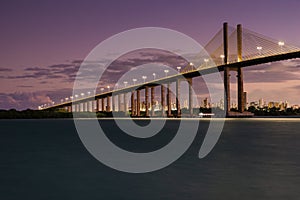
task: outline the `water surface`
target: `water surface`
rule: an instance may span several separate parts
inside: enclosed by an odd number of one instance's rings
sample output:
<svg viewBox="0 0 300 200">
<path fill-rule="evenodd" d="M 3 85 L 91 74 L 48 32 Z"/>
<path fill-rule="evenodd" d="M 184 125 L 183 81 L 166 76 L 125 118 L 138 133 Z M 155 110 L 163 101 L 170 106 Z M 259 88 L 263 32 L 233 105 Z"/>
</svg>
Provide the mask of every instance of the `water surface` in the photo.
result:
<svg viewBox="0 0 300 200">
<path fill-rule="evenodd" d="M 207 128 L 208 120 L 201 121 L 198 135 L 189 150 L 178 160 L 169 166 L 159 171 L 143 174 L 130 174 L 117 171 L 107 167 L 99 162 L 90 155 L 81 143 L 72 120 L 0 120 L 0 199 L 105 199 L 126 199 L 130 200 L 153 199 L 187 200 L 202 199 L 300 199 L 300 119 L 227 119 L 221 137 L 213 151 L 203 159 L 198 159 L 198 152 L 203 139 L 203 133 Z M 109 129 L 109 138 L 124 149 L 139 152 L 155 150 L 168 143 L 174 136 L 174 131 L 179 122 L 175 120 L 168 121 L 164 130 L 156 136 L 147 140 L 135 139 L 122 135 L 111 119 L 99 121 L 103 127 Z"/>
</svg>

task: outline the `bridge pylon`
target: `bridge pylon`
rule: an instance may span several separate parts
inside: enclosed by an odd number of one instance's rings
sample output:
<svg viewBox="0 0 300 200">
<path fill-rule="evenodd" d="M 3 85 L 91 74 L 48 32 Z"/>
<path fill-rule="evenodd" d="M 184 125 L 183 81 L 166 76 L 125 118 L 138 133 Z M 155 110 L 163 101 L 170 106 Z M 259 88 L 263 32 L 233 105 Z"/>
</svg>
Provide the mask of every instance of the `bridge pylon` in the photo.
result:
<svg viewBox="0 0 300 200">
<path fill-rule="evenodd" d="M 243 70 L 241 66 L 232 68 L 234 67 L 225 66 L 229 63 L 228 60 L 228 24 L 224 22 L 223 27 L 223 36 L 224 58 L 224 87 L 225 93 L 224 91 L 225 98 L 224 96 L 225 106 L 226 116 L 230 117 L 231 116 L 237 116 L 242 115 L 239 113 L 244 113 L 246 99 L 244 99 L 243 72 Z M 231 107 L 230 104 L 231 100 L 230 93 L 230 71 L 236 71 L 237 73 L 237 78 L 238 104 L 238 113 L 235 113 L 230 111 Z M 237 61 L 240 62 L 242 61 L 242 28 L 241 24 L 238 24 L 237 27 Z"/>
</svg>

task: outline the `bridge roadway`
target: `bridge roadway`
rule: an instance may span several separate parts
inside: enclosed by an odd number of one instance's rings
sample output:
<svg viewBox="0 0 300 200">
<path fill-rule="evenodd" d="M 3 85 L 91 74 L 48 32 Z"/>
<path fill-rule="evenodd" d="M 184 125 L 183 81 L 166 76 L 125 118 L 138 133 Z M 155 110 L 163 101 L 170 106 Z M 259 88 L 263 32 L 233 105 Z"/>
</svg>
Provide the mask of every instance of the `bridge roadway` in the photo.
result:
<svg viewBox="0 0 300 200">
<path fill-rule="evenodd" d="M 77 104 L 104 98 L 114 95 L 122 94 L 134 91 L 135 89 L 141 90 L 146 88 L 146 86 L 153 87 L 174 82 L 183 77 L 189 79 L 200 76 L 223 71 L 227 66 L 232 70 L 251 66 L 256 65 L 285 60 L 300 58 L 300 51 L 295 51 L 297 52 L 292 52 L 283 54 L 275 55 L 264 57 L 259 57 L 248 60 L 226 64 L 221 65 L 209 68 L 199 69 L 190 71 L 183 73 L 173 75 L 158 79 L 150 81 L 140 84 L 132 85 L 127 87 L 114 90 L 106 92 L 93 96 L 76 99 L 72 101 L 67 101 L 59 104 L 53 105 L 43 109 L 44 110 L 48 110 L 60 108 L 67 107 L 71 106 L 73 102 L 73 104 Z"/>
</svg>

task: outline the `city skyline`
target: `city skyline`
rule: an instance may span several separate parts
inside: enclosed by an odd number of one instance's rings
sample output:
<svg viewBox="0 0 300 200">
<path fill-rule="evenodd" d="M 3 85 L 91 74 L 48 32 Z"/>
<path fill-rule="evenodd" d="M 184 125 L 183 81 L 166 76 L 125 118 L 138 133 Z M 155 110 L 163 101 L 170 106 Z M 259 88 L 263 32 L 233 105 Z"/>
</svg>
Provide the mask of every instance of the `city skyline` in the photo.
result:
<svg viewBox="0 0 300 200">
<path fill-rule="evenodd" d="M 46 2 L 30 1 L 25 3 L 13 1 L 2 3 L 0 9 L 3 16 L 0 20 L 3 30 L 1 34 L 0 61 L 0 75 L 1 79 L 0 98 L 0 109 L 8 109 L 12 108 L 21 109 L 31 108 L 36 109 L 38 105 L 69 97 L 72 92 L 74 77 L 82 60 L 98 43 L 115 34 L 132 28 L 148 26 L 154 26 L 170 28 L 187 34 L 204 46 L 219 29 L 223 22 L 227 21 L 234 26 L 238 23 L 242 23 L 246 27 L 268 36 L 287 42 L 296 46 L 300 46 L 300 41 L 298 37 L 300 31 L 297 25 L 300 15 L 296 8 L 300 6 L 299 1 L 279 2 L 273 2 L 271 6 L 266 2 L 252 2 L 242 1 L 238 2 L 230 1 L 225 5 L 217 1 L 202 2 L 192 1 L 188 3 L 168 1 L 151 3 L 137 1 L 129 5 L 124 2 L 106 1 L 97 2 L 91 1 L 83 5 L 77 1 L 72 1 L 72 12 L 68 9 L 69 5 L 68 1 Z M 300 73 L 298 71 L 300 64 L 300 59 L 284 61 L 250 67 L 244 70 L 245 89 L 248 93 L 249 102 L 261 96 L 268 101 L 274 101 L 285 98 L 292 104 L 299 104 Z M 232 99 L 236 94 L 236 84 L 232 81 Z M 153 10 L 157 10 L 158 15 L 153 16 Z M 209 10 L 218 10 L 210 14 Z M 118 16 L 114 15 L 113 11 L 118 12 Z M 133 8 L 136 12 L 132 13 Z"/>
</svg>

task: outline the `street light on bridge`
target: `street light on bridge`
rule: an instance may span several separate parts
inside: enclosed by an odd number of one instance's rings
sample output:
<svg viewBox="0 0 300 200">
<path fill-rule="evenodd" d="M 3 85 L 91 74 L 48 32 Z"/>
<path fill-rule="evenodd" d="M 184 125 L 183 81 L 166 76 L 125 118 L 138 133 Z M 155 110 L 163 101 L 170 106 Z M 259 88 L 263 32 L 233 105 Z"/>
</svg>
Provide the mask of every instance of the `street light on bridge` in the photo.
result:
<svg viewBox="0 0 300 200">
<path fill-rule="evenodd" d="M 132 79 L 134 86 L 136 82 L 138 80 L 134 78 Z"/>
<path fill-rule="evenodd" d="M 178 66 L 177 69 L 178 73 L 180 73 L 181 67 L 182 66 Z"/>
<path fill-rule="evenodd" d="M 167 68 L 166 70 L 164 70 L 165 74 L 166 78 L 169 71 Z"/>
<path fill-rule="evenodd" d="M 283 46 L 286 44 L 282 41 L 279 41 L 278 44 L 280 47 L 281 52 L 283 48 Z"/>
<path fill-rule="evenodd" d="M 209 59 L 205 58 L 207 59 L 204 59 L 205 65 L 206 68 L 208 65 Z"/>
<path fill-rule="evenodd" d="M 151 74 L 153 75 L 153 78 L 155 81 L 156 77 L 156 73 Z"/>
<path fill-rule="evenodd" d="M 259 51 L 259 55 L 261 55 L 262 46 L 261 48 L 261 46 L 257 46 L 257 50 Z"/>
<path fill-rule="evenodd" d="M 278 44 L 280 46 L 284 46 L 286 44 L 282 41 L 279 41 Z"/>
<path fill-rule="evenodd" d="M 100 88 L 100 90 L 103 94 L 104 89 L 105 88 Z"/>
<path fill-rule="evenodd" d="M 189 65 L 191 68 L 192 71 L 193 69 L 194 64 L 191 62 L 189 62 Z"/>
<path fill-rule="evenodd" d="M 222 59 L 222 64 L 224 64 L 224 61 L 225 55 L 221 54 L 223 55 L 220 55 L 221 61 Z"/>
<path fill-rule="evenodd" d="M 144 81 L 143 81 L 145 84 L 145 81 L 147 78 L 147 76 L 142 76 L 142 78 Z"/>
<path fill-rule="evenodd" d="M 107 88 L 109 92 L 110 90 L 110 86 L 108 84 Z"/>
<path fill-rule="evenodd" d="M 129 82 L 125 81 L 123 82 L 125 87 L 126 87 L 128 83 Z"/>
</svg>

